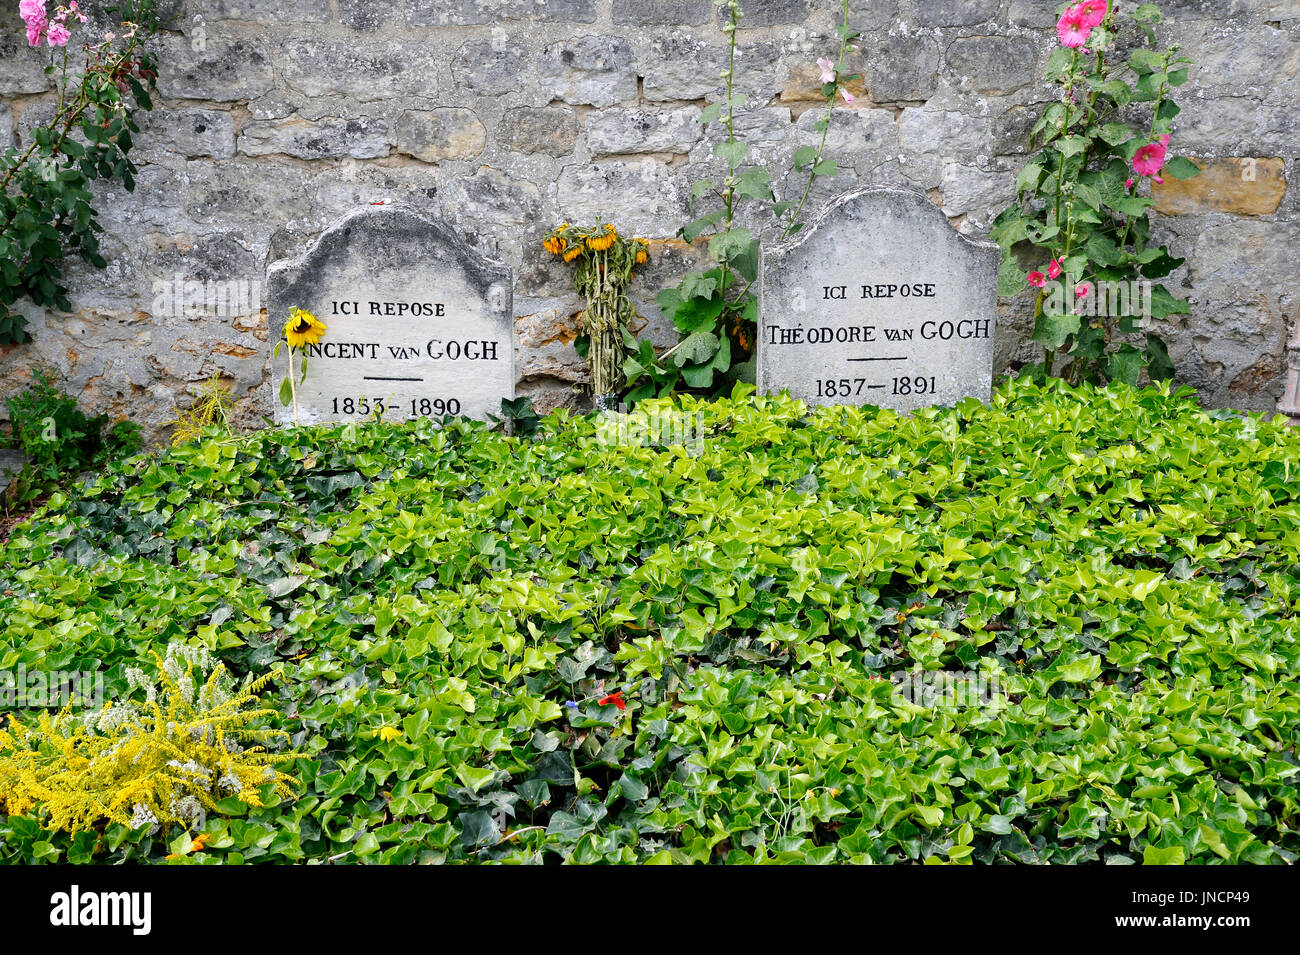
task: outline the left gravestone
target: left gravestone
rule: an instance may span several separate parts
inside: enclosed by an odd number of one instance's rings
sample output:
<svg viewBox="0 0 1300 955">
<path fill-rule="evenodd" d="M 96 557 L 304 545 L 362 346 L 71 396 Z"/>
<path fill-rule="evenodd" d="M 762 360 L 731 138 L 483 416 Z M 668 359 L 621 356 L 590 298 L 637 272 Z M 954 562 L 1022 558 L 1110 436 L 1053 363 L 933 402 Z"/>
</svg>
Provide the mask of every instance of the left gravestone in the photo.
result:
<svg viewBox="0 0 1300 955">
<path fill-rule="evenodd" d="M 278 339 L 293 307 L 312 312 L 327 328 L 320 341 L 303 347 L 308 358 L 306 378 L 297 387 L 300 424 L 362 420 L 379 414 L 385 421 L 458 414 L 481 419 L 500 412 L 501 399 L 514 397 L 512 280 L 510 271 L 475 254 L 446 224 L 401 206 L 375 205 L 355 212 L 328 229 L 301 257 L 271 264 L 266 280 L 272 344 Z M 279 388 L 290 367 L 284 348 L 272 362 L 278 421 L 293 424 L 293 409 L 278 402 Z M 295 353 L 294 373 L 301 377 L 301 353 Z"/>
</svg>

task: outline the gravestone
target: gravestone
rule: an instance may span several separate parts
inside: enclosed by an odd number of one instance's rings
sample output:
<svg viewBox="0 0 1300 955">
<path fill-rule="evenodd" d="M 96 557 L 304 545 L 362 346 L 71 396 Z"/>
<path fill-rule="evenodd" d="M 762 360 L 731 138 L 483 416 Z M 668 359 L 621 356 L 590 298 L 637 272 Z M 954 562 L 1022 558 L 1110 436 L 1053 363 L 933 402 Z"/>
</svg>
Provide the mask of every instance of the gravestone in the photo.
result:
<svg viewBox="0 0 1300 955">
<path fill-rule="evenodd" d="M 757 369 L 757 389 L 765 394 L 784 390 L 812 405 L 875 405 L 903 411 L 955 402 L 969 395 L 986 402 L 990 396 L 1000 254 L 996 244 L 973 241 L 955 231 L 939 208 L 922 195 L 899 189 L 865 188 L 838 196 L 791 242 L 764 254 L 761 267 Z"/>
<path fill-rule="evenodd" d="M 385 421 L 459 414 L 481 419 L 500 412 L 501 399 L 514 397 L 512 279 L 509 270 L 474 253 L 445 223 L 398 205 L 373 205 L 351 214 L 330 228 L 299 258 L 275 263 L 268 269 L 267 292 L 272 344 L 279 339 L 292 307 L 310 311 L 327 327 L 319 343 L 304 347 L 308 360 L 306 379 L 297 386 L 300 423 L 364 420 L 379 411 Z M 276 397 L 289 366 L 285 348 L 272 362 Z M 293 424 L 293 409 L 275 403 L 281 424 Z M 301 376 L 300 355 L 295 355 L 295 374 Z"/>
</svg>

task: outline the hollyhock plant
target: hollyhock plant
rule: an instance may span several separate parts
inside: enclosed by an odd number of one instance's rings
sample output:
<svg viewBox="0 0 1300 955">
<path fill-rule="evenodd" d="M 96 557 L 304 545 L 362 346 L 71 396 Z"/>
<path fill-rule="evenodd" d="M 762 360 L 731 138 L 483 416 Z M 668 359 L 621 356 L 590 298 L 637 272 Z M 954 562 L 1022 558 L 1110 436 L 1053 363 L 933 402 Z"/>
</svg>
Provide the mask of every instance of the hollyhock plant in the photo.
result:
<svg viewBox="0 0 1300 955">
<path fill-rule="evenodd" d="M 819 58 L 816 62 L 821 72 L 820 77 L 822 84 L 835 82 L 837 73 L 834 62 L 828 58 Z"/>
<path fill-rule="evenodd" d="M 1156 30 L 1163 17 L 1154 3 L 1116 5 L 1102 0 L 1080 0 L 1066 7 L 1056 23 L 1060 45 L 1047 57 L 1046 80 L 1057 92 L 1029 134 L 1034 151 L 1016 177 L 1016 201 L 994 218 L 990 234 L 1004 252 L 1000 288 L 1007 297 L 1034 288 L 1034 339 L 1043 346 L 1043 360 L 1034 373 L 1060 376 L 1073 383 L 1119 381 L 1136 385 L 1144 374 L 1153 380 L 1171 377 L 1173 368 L 1156 323 L 1190 309 L 1159 282 L 1184 262 L 1153 240 L 1148 214 L 1155 200 L 1139 193 L 1144 178 L 1159 186 L 1166 178 L 1188 179 L 1200 173 L 1194 162 L 1170 153 L 1170 131 L 1181 108 L 1171 99 L 1174 89 L 1188 82 L 1190 60 L 1179 53 L 1178 45 L 1164 45 Z M 1142 286 L 1128 301 L 1110 293 L 1111 284 Z M 1046 258 L 1045 272 L 1023 270 Z M 1072 309 L 1083 302 L 1100 307 Z"/>
</svg>

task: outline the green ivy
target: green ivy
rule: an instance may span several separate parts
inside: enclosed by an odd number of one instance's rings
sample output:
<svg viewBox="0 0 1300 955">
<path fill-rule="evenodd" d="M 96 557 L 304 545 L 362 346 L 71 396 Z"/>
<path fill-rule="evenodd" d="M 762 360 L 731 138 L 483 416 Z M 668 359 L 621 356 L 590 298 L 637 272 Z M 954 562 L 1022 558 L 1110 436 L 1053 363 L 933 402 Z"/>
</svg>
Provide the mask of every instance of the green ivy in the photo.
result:
<svg viewBox="0 0 1300 955">
<path fill-rule="evenodd" d="M 1300 852 L 1297 733 L 1300 728 L 1300 434 L 1277 421 L 1200 409 L 1187 391 L 1082 388 L 1025 379 L 1000 386 L 987 407 L 973 401 L 905 416 L 877 408 L 809 407 L 782 397 L 649 400 L 633 415 L 691 415 L 702 439 L 691 445 L 611 443 L 598 417 L 552 413 L 528 436 L 509 437 L 464 420 L 273 430 L 188 444 L 117 466 L 77 496 L 58 495 L 0 550 L 0 670 L 104 670 L 109 696 L 125 691 L 125 667 L 176 639 L 211 648 L 239 675 L 282 667 L 286 676 L 269 696 L 302 758 L 297 799 L 209 818 L 207 849 L 192 850 L 192 833 L 107 830 L 74 838 L 42 830 L 37 819 L 0 816 L 0 862 L 161 862 L 169 852 L 190 863 L 317 862 L 1294 862 Z M 981 705 L 904 693 L 910 682 L 965 676 L 997 682 Z"/>
</svg>

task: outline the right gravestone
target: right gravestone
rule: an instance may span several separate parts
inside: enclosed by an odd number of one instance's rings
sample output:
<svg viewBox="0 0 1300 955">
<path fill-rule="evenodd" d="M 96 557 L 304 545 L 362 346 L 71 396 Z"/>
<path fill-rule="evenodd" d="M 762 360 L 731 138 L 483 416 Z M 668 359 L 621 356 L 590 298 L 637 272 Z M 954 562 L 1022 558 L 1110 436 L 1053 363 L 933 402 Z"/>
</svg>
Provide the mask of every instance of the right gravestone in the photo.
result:
<svg viewBox="0 0 1300 955">
<path fill-rule="evenodd" d="M 986 402 L 990 397 L 1000 252 L 996 244 L 971 240 L 954 230 L 941 210 L 923 195 L 899 189 L 867 188 L 837 196 L 793 241 L 763 254 L 760 281 L 757 386 L 763 394 L 783 391 L 812 405 L 875 405 L 903 411 L 952 403 L 969 396 Z"/>
</svg>

